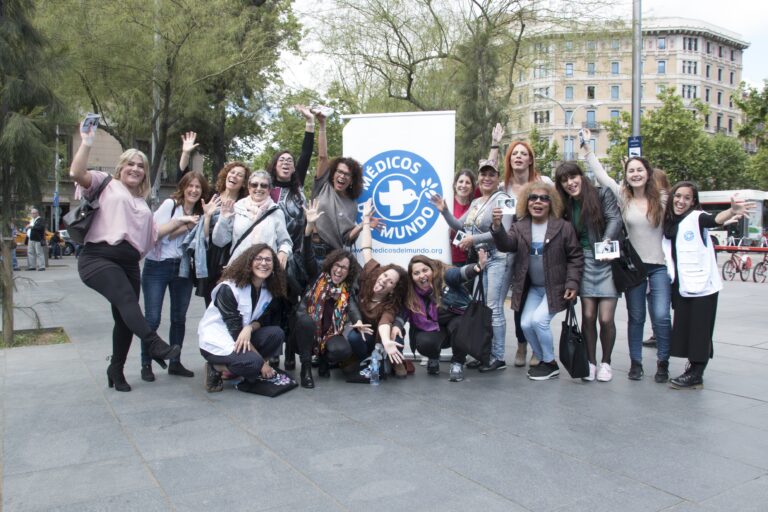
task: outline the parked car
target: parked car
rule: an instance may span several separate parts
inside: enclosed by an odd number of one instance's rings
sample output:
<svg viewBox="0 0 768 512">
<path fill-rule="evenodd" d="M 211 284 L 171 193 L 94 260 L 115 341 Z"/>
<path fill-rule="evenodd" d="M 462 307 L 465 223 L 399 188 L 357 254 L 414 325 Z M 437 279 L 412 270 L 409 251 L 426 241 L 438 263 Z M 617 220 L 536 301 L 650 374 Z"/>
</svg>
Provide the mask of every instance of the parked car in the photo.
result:
<svg viewBox="0 0 768 512">
<path fill-rule="evenodd" d="M 76 248 L 76 244 L 70 238 L 67 230 L 59 230 L 59 235 L 62 241 L 62 254 L 66 256 L 75 254 Z"/>
</svg>

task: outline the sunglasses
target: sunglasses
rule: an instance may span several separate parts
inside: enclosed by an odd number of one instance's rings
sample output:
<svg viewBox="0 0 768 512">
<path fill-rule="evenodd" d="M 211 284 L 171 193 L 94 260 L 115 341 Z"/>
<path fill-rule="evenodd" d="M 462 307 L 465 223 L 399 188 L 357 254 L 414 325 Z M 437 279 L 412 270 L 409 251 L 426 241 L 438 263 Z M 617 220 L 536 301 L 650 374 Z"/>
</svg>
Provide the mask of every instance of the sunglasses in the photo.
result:
<svg viewBox="0 0 768 512">
<path fill-rule="evenodd" d="M 250 188 L 256 188 L 267 189 L 269 188 L 269 184 L 261 182 L 251 182 L 248 184 Z"/>
<path fill-rule="evenodd" d="M 552 200 L 551 199 L 550 195 L 546 194 L 530 194 L 527 198 L 529 202 L 534 202 L 539 201 L 548 203 Z"/>
</svg>

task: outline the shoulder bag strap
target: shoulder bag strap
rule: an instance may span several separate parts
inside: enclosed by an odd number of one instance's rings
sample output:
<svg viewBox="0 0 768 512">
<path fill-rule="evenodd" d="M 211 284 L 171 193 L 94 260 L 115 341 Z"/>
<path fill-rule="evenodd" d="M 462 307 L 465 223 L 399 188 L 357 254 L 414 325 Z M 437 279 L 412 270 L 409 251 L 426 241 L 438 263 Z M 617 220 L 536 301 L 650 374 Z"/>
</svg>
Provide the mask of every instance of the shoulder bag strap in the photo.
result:
<svg viewBox="0 0 768 512">
<path fill-rule="evenodd" d="M 266 212 L 258 219 L 246 230 L 232 247 L 229 254 L 234 254 L 235 250 L 241 243 L 252 231 L 257 225 L 279 208 L 280 207 L 275 206 Z"/>
</svg>

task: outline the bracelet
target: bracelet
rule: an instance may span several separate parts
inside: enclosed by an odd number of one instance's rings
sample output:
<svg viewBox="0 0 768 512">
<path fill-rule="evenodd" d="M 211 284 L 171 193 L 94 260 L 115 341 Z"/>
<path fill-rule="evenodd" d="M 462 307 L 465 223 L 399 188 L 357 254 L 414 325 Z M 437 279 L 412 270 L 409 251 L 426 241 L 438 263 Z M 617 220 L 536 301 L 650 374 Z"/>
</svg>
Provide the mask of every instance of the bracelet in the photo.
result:
<svg viewBox="0 0 768 512">
<path fill-rule="evenodd" d="M 496 145 L 491 145 L 490 148 L 493 149 L 499 149 L 499 145 L 498 144 Z"/>
<path fill-rule="evenodd" d="M 365 247 L 361 247 L 361 250 L 372 250 L 372 246 L 363 246 Z"/>
</svg>

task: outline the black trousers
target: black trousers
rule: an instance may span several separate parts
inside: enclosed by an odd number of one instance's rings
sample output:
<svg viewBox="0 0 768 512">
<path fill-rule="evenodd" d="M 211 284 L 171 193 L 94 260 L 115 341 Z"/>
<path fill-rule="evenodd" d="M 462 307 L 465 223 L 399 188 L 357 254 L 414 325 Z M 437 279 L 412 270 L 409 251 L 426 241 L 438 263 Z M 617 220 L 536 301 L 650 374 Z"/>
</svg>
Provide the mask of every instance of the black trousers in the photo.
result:
<svg viewBox="0 0 768 512">
<path fill-rule="evenodd" d="M 412 351 L 417 351 L 430 359 L 438 359 L 443 348 L 452 347 L 453 353 L 451 362 L 457 362 L 463 364 L 466 360 L 467 354 L 459 350 L 453 345 L 452 340 L 459 325 L 462 319 L 462 315 L 446 311 L 440 311 L 438 319 L 439 331 L 423 331 L 411 326 L 409 334 Z"/>
<path fill-rule="evenodd" d="M 106 298 L 110 304 L 114 322 L 112 341 L 112 363 L 120 368 L 124 365 L 134 335 L 143 339 L 153 332 L 146 320 L 139 305 L 140 283 L 139 252 L 126 241 L 114 246 L 104 243 L 87 243 L 78 259 L 78 271 L 82 282 Z"/>
<path fill-rule="evenodd" d="M 230 372 L 247 380 L 253 380 L 260 376 L 265 359 L 279 355 L 284 338 L 284 331 L 278 326 L 264 326 L 253 332 L 251 336 L 251 343 L 257 352 L 233 353 L 223 356 L 215 355 L 201 349 L 201 354 L 209 363 L 214 364 L 226 365 Z"/>
<path fill-rule="evenodd" d="M 293 327 L 296 344 L 301 363 L 305 364 L 310 362 L 315 344 L 315 323 L 307 314 L 298 314 L 295 318 L 295 322 Z M 340 363 L 350 357 L 353 353 L 353 347 L 344 335 L 338 334 L 326 340 L 325 351 L 321 356 L 331 363 Z"/>
</svg>

